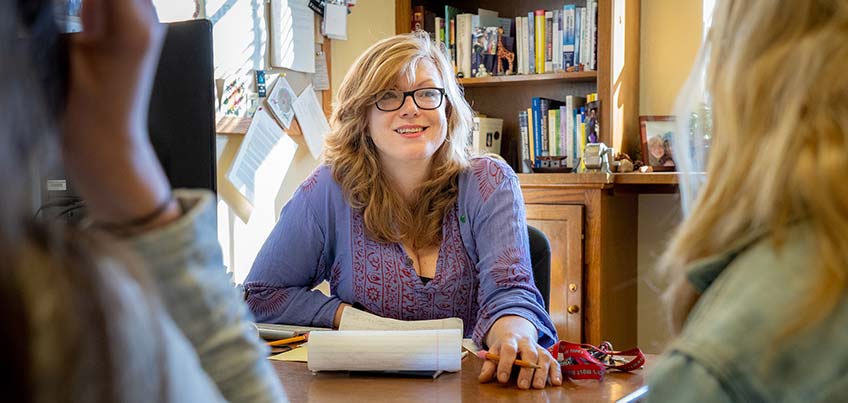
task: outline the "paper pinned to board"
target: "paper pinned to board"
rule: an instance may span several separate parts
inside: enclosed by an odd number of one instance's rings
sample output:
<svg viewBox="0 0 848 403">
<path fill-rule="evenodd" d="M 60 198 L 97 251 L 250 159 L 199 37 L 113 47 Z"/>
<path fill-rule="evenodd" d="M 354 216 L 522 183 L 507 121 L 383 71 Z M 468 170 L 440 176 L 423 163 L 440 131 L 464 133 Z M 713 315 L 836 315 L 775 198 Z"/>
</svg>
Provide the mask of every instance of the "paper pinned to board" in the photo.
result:
<svg viewBox="0 0 848 403">
<path fill-rule="evenodd" d="M 441 329 L 435 330 L 386 331 L 382 330 L 342 330 L 334 332 L 311 332 L 308 344 L 308 368 L 313 371 L 333 370 L 362 371 L 445 371 L 452 372 L 459 371 L 461 367 L 461 331 L 456 329 Z"/>
<path fill-rule="evenodd" d="M 323 30 L 325 35 L 331 39 L 342 40 L 347 40 L 347 7 L 343 4 L 328 3 L 325 6 L 323 24 Z"/>
<path fill-rule="evenodd" d="M 256 206 L 257 199 L 273 201 L 280 187 L 297 149 L 297 144 L 287 135 L 283 131 L 265 110 L 260 108 L 256 113 L 226 177 L 234 186 L 252 205 Z"/>
<path fill-rule="evenodd" d="M 297 98 L 296 94 L 287 80 L 283 77 L 279 77 L 272 91 L 267 99 L 269 109 L 281 124 L 288 129 L 294 116 L 293 104 Z"/>
<path fill-rule="evenodd" d="M 318 159 L 323 151 L 323 141 L 330 128 L 312 85 L 310 84 L 294 102 L 293 108 L 308 148 L 314 159 Z"/>
<path fill-rule="evenodd" d="M 271 36 L 271 66 L 284 68 L 307 73 L 315 73 L 314 58 L 314 45 L 315 25 L 313 13 L 308 7 L 308 1 L 296 0 L 271 0 L 271 20 L 270 24 Z"/>
<path fill-rule="evenodd" d="M 351 307 L 346 307 L 343 312 L 339 327 L 339 330 L 425 330 L 450 329 L 463 330 L 463 321 L 459 318 L 449 318 L 433 320 L 428 320 L 406 321 L 382 317 Z"/>
<path fill-rule="evenodd" d="M 316 91 L 330 90 L 330 82 L 326 58 L 323 51 L 317 51 L 315 58 L 315 65 L 316 71 L 312 78 L 312 85 Z"/>
</svg>

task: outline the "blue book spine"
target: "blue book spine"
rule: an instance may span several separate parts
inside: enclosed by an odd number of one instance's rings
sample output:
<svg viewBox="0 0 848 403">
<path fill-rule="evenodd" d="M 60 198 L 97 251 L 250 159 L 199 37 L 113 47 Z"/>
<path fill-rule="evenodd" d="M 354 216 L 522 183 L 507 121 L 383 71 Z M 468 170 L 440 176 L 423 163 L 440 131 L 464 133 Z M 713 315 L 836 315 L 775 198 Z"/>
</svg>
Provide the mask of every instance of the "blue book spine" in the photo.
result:
<svg viewBox="0 0 848 403">
<path fill-rule="evenodd" d="M 541 161 L 538 157 L 542 155 L 542 150 L 541 105 L 541 99 L 538 97 L 533 97 L 531 105 L 533 124 L 534 148 L 535 164 L 535 168 L 541 168 Z"/>
</svg>

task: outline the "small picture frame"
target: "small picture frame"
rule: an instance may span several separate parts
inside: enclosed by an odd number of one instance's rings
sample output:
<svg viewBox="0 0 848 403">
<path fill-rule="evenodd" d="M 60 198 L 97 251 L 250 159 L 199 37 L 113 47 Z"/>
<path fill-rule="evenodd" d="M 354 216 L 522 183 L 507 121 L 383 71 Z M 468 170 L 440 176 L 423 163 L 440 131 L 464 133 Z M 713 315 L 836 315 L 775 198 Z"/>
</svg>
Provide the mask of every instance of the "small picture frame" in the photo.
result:
<svg viewBox="0 0 848 403">
<path fill-rule="evenodd" d="M 676 166 L 672 150 L 673 138 L 673 134 L 676 129 L 675 117 L 664 115 L 651 115 L 647 116 L 640 116 L 641 140 L 641 150 L 644 163 L 655 171 L 676 171 Z"/>
</svg>

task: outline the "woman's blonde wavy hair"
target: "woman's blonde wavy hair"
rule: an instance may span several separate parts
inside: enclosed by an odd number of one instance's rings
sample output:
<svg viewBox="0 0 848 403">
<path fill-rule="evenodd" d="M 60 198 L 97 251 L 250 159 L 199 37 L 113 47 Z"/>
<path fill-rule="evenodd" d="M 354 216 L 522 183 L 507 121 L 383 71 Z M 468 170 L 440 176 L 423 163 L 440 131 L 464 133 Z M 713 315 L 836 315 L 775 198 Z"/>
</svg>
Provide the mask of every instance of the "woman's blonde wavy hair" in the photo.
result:
<svg viewBox="0 0 848 403">
<path fill-rule="evenodd" d="M 331 129 L 325 141 L 324 161 L 331 169 L 335 180 L 339 183 L 352 207 L 362 212 L 366 231 L 371 238 L 384 242 L 410 241 L 415 248 L 437 245 L 440 241 L 442 219 L 456 201 L 458 192 L 458 175 L 469 165 L 466 144 L 473 115 L 454 76 L 453 70 L 442 52 L 424 32 L 394 36 L 380 41 L 370 47 L 358 58 L 341 83 L 338 94 L 338 100 L 330 119 Z M 374 107 L 376 94 L 404 80 L 415 81 L 416 67 L 423 62 L 433 63 L 443 82 L 446 93 L 447 138 L 434 154 L 428 179 L 418 187 L 413 203 L 407 203 L 392 186 L 381 168 L 377 149 L 368 134 L 368 117 L 370 108 Z"/>
<path fill-rule="evenodd" d="M 718 0 L 713 18 L 713 23 L 689 81 L 678 102 L 678 120 L 688 122 L 697 100 L 712 98 L 712 138 L 706 164 L 707 177 L 700 189 L 682 188 L 684 200 L 690 201 L 686 216 L 659 265 L 675 275 L 671 294 L 672 322 L 677 331 L 681 328 L 697 297 L 684 278 L 683 268 L 697 259 L 726 251 L 739 240 L 768 232 L 778 249 L 783 243 L 788 227 L 798 219 L 809 220 L 816 250 L 810 256 L 819 289 L 806 303 L 814 306 L 801 304 L 798 323 L 788 324 L 787 334 L 800 330 L 823 318 L 845 292 L 848 267 L 848 92 L 848 2 L 841 0 L 812 0 L 789 5 L 773 0 Z M 686 166 L 697 170 L 698 155 L 684 148 L 674 151 Z M 692 140 L 681 138 L 680 145 Z"/>
</svg>

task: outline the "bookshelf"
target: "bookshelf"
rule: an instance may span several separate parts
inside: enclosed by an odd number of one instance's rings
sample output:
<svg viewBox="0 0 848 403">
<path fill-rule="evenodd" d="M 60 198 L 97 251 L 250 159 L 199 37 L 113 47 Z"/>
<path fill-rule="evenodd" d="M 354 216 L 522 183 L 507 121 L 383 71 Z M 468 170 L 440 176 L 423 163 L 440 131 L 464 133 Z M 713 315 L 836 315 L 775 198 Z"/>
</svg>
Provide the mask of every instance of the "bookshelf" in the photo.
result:
<svg viewBox="0 0 848 403">
<path fill-rule="evenodd" d="M 473 78 L 465 78 L 459 79 L 459 83 L 465 88 L 478 87 L 518 85 L 525 85 L 533 83 L 546 82 L 550 83 L 577 82 L 593 82 L 597 80 L 597 72 L 593 71 L 584 71 L 582 72 L 560 72 L 545 74 L 521 75 L 512 75 L 496 76 Z"/>
<path fill-rule="evenodd" d="M 639 36 L 640 0 L 598 0 L 597 70 L 572 73 L 565 72 L 459 79 L 466 91 L 466 98 L 475 110 L 490 116 L 504 119 L 502 155 L 515 169 L 519 166 L 518 148 L 520 140 L 518 125 L 518 112 L 530 106 L 532 97 L 538 96 L 563 100 L 568 95 L 584 96 L 591 92 L 596 92 L 602 105 L 600 141 L 632 156 L 637 155 L 640 148 L 638 113 L 639 89 Z M 561 8 L 563 4 L 587 5 L 585 0 L 536 0 L 528 1 L 496 0 L 460 1 L 396 0 L 396 33 L 409 33 L 413 7 L 421 5 L 440 16 L 445 4 L 455 6 L 464 12 L 477 13 L 478 8 L 498 11 L 501 17 L 526 16 L 529 10 Z"/>
<path fill-rule="evenodd" d="M 526 206 L 527 222 L 545 233 L 551 245 L 550 313 L 560 339 L 594 343 L 609 340 L 618 348 L 631 348 L 637 343 L 636 240 L 639 193 L 676 191 L 677 178 L 674 174 L 654 176 L 644 174 L 616 175 L 594 174 L 520 174 L 519 178 Z M 600 141 L 634 157 L 639 154 L 641 140 L 638 120 L 640 31 L 640 0 L 598 0 L 597 45 L 597 67 L 594 71 L 566 72 L 459 79 L 466 97 L 474 110 L 503 120 L 502 156 L 515 168 L 519 167 L 518 147 L 520 140 L 517 112 L 528 109 L 534 96 L 562 100 L 568 95 L 583 96 L 594 91 L 601 102 Z M 529 11 L 540 9 L 551 10 L 570 3 L 583 8 L 587 0 L 487 0 L 465 1 L 396 0 L 396 33 L 410 32 L 414 6 L 422 6 L 439 14 L 446 4 L 459 8 L 462 12 L 477 13 L 478 8 L 498 11 L 500 17 L 526 16 Z"/>
</svg>

